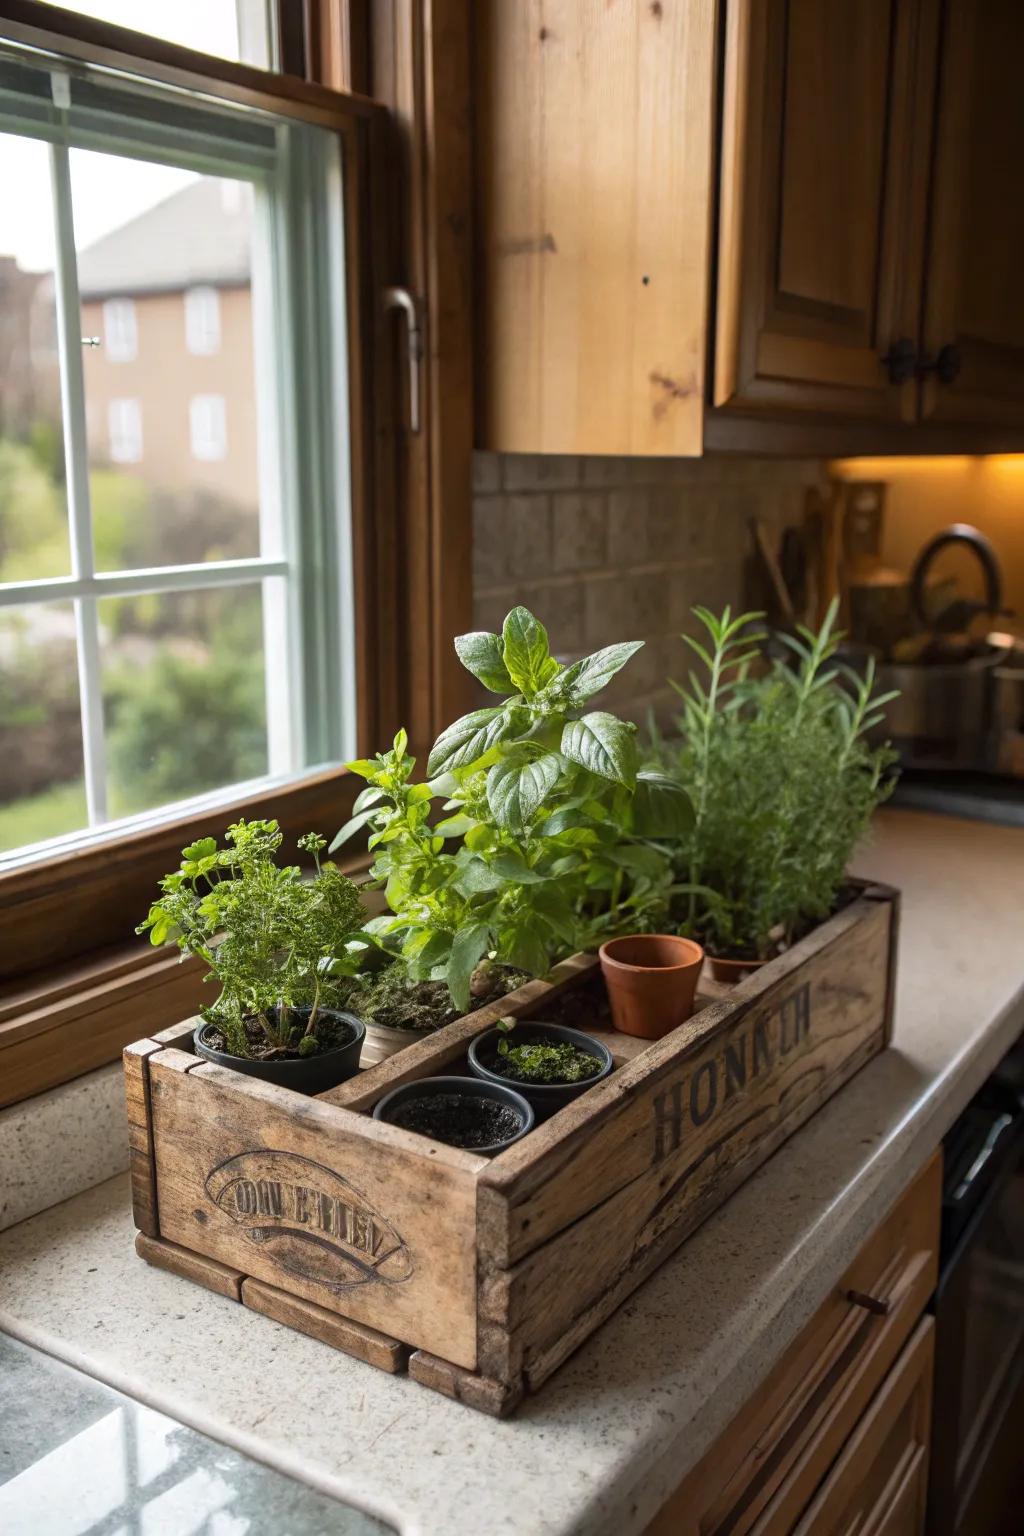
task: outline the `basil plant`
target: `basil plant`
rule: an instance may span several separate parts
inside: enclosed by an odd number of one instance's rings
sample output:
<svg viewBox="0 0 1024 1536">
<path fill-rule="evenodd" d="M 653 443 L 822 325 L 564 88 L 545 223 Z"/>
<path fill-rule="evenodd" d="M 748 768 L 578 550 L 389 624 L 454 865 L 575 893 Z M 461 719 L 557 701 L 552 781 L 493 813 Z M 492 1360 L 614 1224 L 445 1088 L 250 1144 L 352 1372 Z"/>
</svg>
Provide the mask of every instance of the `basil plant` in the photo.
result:
<svg viewBox="0 0 1024 1536">
<path fill-rule="evenodd" d="M 458 1008 L 469 1008 L 471 975 L 485 956 L 539 976 L 570 952 L 592 948 L 610 934 L 653 927 L 665 918 L 672 879 L 671 847 L 692 826 L 692 807 L 682 785 L 655 768 L 639 768 L 635 726 L 589 704 L 643 643 L 614 644 L 565 667 L 551 655 L 545 628 L 527 609 L 517 606 L 506 618 L 501 635 L 475 631 L 454 642 L 461 662 L 499 701 L 460 718 L 443 732 L 429 753 L 426 782 L 415 782 L 404 731 L 389 752 L 347 765 L 368 781 L 331 849 L 368 826 L 373 878 L 383 887 L 391 913 L 368 924 L 383 944 L 398 951 L 414 979 L 445 979 Z"/>
</svg>

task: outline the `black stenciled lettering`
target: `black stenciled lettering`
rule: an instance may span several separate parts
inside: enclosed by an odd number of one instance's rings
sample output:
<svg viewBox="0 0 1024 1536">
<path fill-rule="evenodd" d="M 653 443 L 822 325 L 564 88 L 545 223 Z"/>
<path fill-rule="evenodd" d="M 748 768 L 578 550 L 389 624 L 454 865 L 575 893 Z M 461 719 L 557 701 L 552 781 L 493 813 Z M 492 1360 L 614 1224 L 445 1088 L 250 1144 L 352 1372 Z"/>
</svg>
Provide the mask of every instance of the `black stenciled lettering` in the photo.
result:
<svg viewBox="0 0 1024 1536">
<path fill-rule="evenodd" d="M 702 1063 L 691 1077 L 689 1103 L 691 1117 L 695 1126 L 705 1123 L 711 1116 L 717 1107 L 718 1079 L 717 1062 L 712 1057 Z M 706 1081 L 706 1105 L 701 1109 L 702 1085 Z"/>
<path fill-rule="evenodd" d="M 675 1150 L 681 1145 L 683 1122 L 682 1097 L 682 1081 L 673 1084 L 667 1093 L 659 1094 L 654 1101 L 655 1137 L 654 1162 L 659 1162 L 671 1151 Z M 670 1099 L 671 1109 L 667 1106 Z"/>
<path fill-rule="evenodd" d="M 724 1062 L 725 1070 L 724 1098 L 728 1099 L 736 1092 L 744 1088 L 747 1080 L 748 1063 L 748 1049 L 749 1037 L 743 1034 L 737 1041 L 728 1043 L 725 1048 Z"/>
</svg>

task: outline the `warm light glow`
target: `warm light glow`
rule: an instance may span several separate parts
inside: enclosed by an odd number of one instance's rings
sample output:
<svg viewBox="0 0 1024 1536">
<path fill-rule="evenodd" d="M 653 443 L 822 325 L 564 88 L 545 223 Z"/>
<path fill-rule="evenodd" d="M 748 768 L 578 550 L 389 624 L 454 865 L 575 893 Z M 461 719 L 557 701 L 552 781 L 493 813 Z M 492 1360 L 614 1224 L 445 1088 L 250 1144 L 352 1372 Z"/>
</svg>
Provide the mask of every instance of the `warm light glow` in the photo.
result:
<svg viewBox="0 0 1024 1536">
<path fill-rule="evenodd" d="M 829 471 L 836 479 L 849 483 L 877 481 L 887 485 L 882 553 L 884 567 L 906 575 L 921 548 L 939 530 L 955 522 L 971 523 L 989 538 L 997 553 L 1004 580 L 1004 601 L 1014 613 L 1005 626 L 1024 631 L 1024 454 L 847 458 L 830 462 Z M 943 573 L 956 576 L 963 592 L 980 592 L 980 575 L 976 563 L 962 550 L 941 555 Z"/>
</svg>

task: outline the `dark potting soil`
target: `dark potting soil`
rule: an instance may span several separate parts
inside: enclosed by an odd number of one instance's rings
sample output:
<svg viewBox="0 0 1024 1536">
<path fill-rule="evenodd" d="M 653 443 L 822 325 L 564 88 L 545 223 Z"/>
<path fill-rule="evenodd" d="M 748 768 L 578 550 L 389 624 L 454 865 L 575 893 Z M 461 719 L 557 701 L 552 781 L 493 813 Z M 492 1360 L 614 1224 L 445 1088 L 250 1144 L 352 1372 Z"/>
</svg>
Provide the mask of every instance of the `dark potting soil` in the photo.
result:
<svg viewBox="0 0 1024 1536">
<path fill-rule="evenodd" d="M 255 1018 L 242 1021 L 250 1059 L 287 1061 L 303 1059 L 298 1049 L 277 1049 L 268 1041 L 263 1029 Z M 345 1046 L 355 1037 L 354 1027 L 345 1021 L 320 1014 L 314 1027 L 314 1034 L 319 1043 L 317 1055 Z M 212 1025 L 204 1034 L 204 1041 L 215 1050 L 234 1054 L 222 1030 Z M 293 1037 L 296 1048 L 306 1028 L 309 1015 L 303 1014 L 296 1019 L 293 1029 Z"/>
<path fill-rule="evenodd" d="M 542 1021 L 577 1029 L 585 1033 L 594 1028 L 611 1028 L 610 1006 L 606 989 L 599 972 L 587 984 L 569 989 L 549 1003 L 542 1000 L 543 1012 Z"/>
<path fill-rule="evenodd" d="M 437 1093 L 405 1101 L 399 1105 L 389 1117 L 394 1124 L 453 1146 L 472 1149 L 497 1143 L 514 1136 L 522 1126 L 521 1117 L 512 1106 L 490 1099 L 468 1095 Z"/>
</svg>

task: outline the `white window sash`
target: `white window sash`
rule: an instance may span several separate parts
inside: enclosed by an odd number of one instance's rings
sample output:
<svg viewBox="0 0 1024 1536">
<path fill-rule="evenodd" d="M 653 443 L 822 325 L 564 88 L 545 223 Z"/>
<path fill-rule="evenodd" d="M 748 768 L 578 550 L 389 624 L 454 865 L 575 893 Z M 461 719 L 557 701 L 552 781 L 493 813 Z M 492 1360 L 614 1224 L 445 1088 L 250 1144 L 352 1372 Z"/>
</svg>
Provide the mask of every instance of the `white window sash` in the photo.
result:
<svg viewBox="0 0 1024 1536">
<path fill-rule="evenodd" d="M 218 290 L 211 286 L 198 286 L 185 291 L 184 299 L 186 345 L 189 353 L 196 356 L 210 356 L 219 353 L 221 346 L 220 300 Z"/>
<path fill-rule="evenodd" d="M 138 355 L 138 337 L 135 304 L 131 298 L 114 298 L 103 301 L 104 341 L 105 354 L 110 361 L 119 363 L 134 361 Z"/>
</svg>

